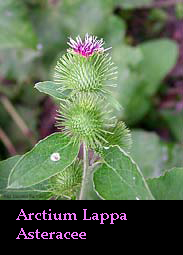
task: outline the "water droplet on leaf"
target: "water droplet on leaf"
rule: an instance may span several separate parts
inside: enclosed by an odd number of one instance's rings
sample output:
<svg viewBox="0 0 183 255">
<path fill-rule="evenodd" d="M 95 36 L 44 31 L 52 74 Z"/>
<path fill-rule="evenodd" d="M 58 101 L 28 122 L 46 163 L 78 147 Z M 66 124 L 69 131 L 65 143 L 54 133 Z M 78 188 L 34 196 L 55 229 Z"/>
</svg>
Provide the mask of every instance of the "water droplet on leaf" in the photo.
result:
<svg viewBox="0 0 183 255">
<path fill-rule="evenodd" d="M 43 45 L 40 43 L 37 44 L 37 49 L 40 50 L 43 48 Z"/>
<path fill-rule="evenodd" d="M 52 154 L 51 153 L 50 159 L 53 161 L 59 161 L 60 159 L 60 154 L 56 152 Z"/>
</svg>

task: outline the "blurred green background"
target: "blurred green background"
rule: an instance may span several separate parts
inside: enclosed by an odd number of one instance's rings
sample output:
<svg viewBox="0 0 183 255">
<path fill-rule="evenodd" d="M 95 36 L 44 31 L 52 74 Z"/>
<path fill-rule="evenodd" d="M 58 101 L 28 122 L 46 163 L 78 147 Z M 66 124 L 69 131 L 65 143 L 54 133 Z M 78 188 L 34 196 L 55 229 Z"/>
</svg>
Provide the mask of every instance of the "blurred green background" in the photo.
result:
<svg viewBox="0 0 183 255">
<path fill-rule="evenodd" d="M 111 92 L 123 106 L 122 112 L 116 112 L 118 118 L 124 120 L 132 131 L 133 143 L 131 153 L 134 159 L 144 170 L 146 176 L 153 171 L 155 176 L 163 167 L 183 166 L 183 36 L 183 1 L 170 0 L 43 0 L 0 0 L 0 130 L 0 161 L 14 154 L 22 154 L 29 150 L 40 139 L 57 130 L 54 126 L 57 104 L 52 99 L 37 91 L 34 87 L 35 82 L 52 80 L 52 74 L 57 58 L 64 53 L 67 48 L 67 41 L 69 36 L 74 37 L 79 34 L 82 38 L 87 32 L 103 38 L 106 42 L 105 47 L 112 46 L 112 52 L 113 60 L 118 67 L 118 88 Z"/>
</svg>

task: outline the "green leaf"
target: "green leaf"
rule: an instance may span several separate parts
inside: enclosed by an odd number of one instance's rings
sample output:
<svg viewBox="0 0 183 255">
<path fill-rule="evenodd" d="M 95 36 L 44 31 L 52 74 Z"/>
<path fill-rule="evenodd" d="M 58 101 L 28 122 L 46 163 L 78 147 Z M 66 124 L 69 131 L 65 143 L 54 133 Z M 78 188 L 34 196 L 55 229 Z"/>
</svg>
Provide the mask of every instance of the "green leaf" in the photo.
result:
<svg viewBox="0 0 183 255">
<path fill-rule="evenodd" d="M 68 34 L 72 34 L 74 36 L 78 34 L 83 35 L 88 32 L 92 34 L 100 34 L 105 28 L 105 24 L 104 22 L 112 12 L 113 7 L 114 5 L 112 0 L 104 0 L 106 1 L 100 0 L 94 1 L 88 0 L 82 1 L 84 0 L 71 1 L 65 0 L 60 4 L 59 15 L 61 12 L 63 22 Z"/>
<path fill-rule="evenodd" d="M 12 157 L 8 159 L 1 161 L 0 162 L 0 185 L 1 189 L 7 187 L 7 182 L 9 174 L 14 165 L 18 162 L 19 159 L 20 161 L 21 156 L 17 155 L 17 156 Z"/>
<path fill-rule="evenodd" d="M 71 164 L 77 156 L 79 149 L 79 145 L 77 144 L 73 145 L 72 143 L 69 143 L 69 138 L 64 135 L 60 133 L 55 133 L 42 140 L 30 151 L 23 156 L 17 163 L 12 170 L 9 177 L 8 184 L 8 188 L 22 188 L 31 186 L 45 180 L 63 170 Z M 57 153 L 56 155 L 52 153 Z"/>
<path fill-rule="evenodd" d="M 168 110 L 164 110 L 160 112 L 160 113 L 162 117 L 165 121 L 169 127 L 172 134 L 176 141 L 180 143 L 183 143 L 183 109 L 182 111 Z"/>
<path fill-rule="evenodd" d="M 137 85 L 137 82 L 134 89 L 132 92 L 131 96 L 129 97 L 128 104 L 125 109 L 125 105 L 124 107 L 124 112 L 125 114 L 124 119 L 128 124 L 129 125 L 134 125 L 140 121 L 150 109 L 152 105 L 151 100 L 146 95 L 144 87 L 145 87 L 145 84 L 139 82 Z"/>
<path fill-rule="evenodd" d="M 64 94 L 59 91 L 59 90 L 61 87 L 61 85 L 53 82 L 51 81 L 47 81 L 43 82 L 40 82 L 36 84 L 35 83 L 35 88 L 39 90 L 39 91 L 49 95 L 59 100 L 64 98 L 65 96 Z"/>
<path fill-rule="evenodd" d="M 117 82 L 118 86 L 113 91 L 113 96 L 119 101 L 122 106 L 124 110 L 115 113 L 119 118 L 124 120 L 129 123 L 133 123 L 138 121 L 148 110 L 150 106 L 150 102 L 145 97 L 145 90 L 143 80 L 143 75 L 136 71 L 140 63 L 143 59 L 143 55 L 141 51 L 138 47 L 132 47 L 124 45 L 119 46 L 114 48 L 112 52 L 113 58 L 114 63 L 118 66 L 118 78 Z"/>
<path fill-rule="evenodd" d="M 175 167 L 183 167 L 183 145 L 176 144 L 163 141 L 160 138 L 155 132 L 148 132 L 140 129 L 136 129 L 131 132 L 132 136 L 133 143 L 130 152 L 131 157 L 133 158 L 140 168 L 145 178 L 154 178 L 163 175 L 165 169 L 169 169 Z"/>
<path fill-rule="evenodd" d="M 102 34 L 102 36 L 107 44 L 109 46 L 104 46 L 106 47 L 110 46 L 114 47 L 114 45 L 117 45 L 123 41 L 125 36 L 126 30 L 126 25 L 124 21 L 120 17 L 113 15 L 109 15 L 108 18 L 103 21 L 105 23 L 103 28 L 104 32 L 104 34 Z"/>
<path fill-rule="evenodd" d="M 147 180 L 149 186 L 154 196 L 157 200 L 183 200 L 183 168 L 173 168 L 173 169 L 166 171 L 164 175 L 157 178 Z"/>
<path fill-rule="evenodd" d="M 86 196 L 85 194 L 86 200 L 102 200 L 100 196 L 98 196 L 100 195 L 96 193 L 96 191 L 93 186 L 93 180 L 91 177 L 88 183 L 88 190 L 86 192 Z"/>
<path fill-rule="evenodd" d="M 128 155 L 121 149 L 117 146 L 113 146 L 105 150 L 104 163 L 100 165 L 94 173 L 94 182 L 95 188 L 99 195 L 103 198 L 107 200 L 153 200 L 153 197 L 140 170 L 136 164 L 129 155 Z"/>
<path fill-rule="evenodd" d="M 164 146 L 158 135 L 153 132 L 149 132 L 141 130 L 135 130 L 131 132 L 132 136 L 132 139 L 133 143 L 130 152 L 130 154 L 135 161 L 139 166 L 145 178 L 151 178 L 156 177 L 161 175 L 165 164 L 168 158 L 166 145 L 165 144 Z"/>
<path fill-rule="evenodd" d="M 132 124 L 136 123 L 141 120 L 149 110 L 151 106 L 152 96 L 156 93 L 160 86 L 161 82 L 174 65 L 176 62 L 178 54 L 177 44 L 169 39 L 164 39 L 147 42 L 141 44 L 137 47 L 131 47 L 124 45 L 119 46 L 114 48 L 112 53 L 114 62 L 118 67 L 118 80 L 117 82 L 118 86 L 113 93 L 116 98 L 124 108 L 124 111 L 118 114 L 119 118 L 123 118 L 128 124 Z"/>
<path fill-rule="evenodd" d="M 0 1 L 0 48 L 33 48 L 35 49 L 37 44 L 37 40 L 36 36 L 33 31 L 32 24 L 29 22 L 26 9 L 23 2 L 21 1 L 11 0 L 7 0 L 5 1 Z"/>
<path fill-rule="evenodd" d="M 139 63 L 138 71 L 143 74 L 144 74 L 144 82 L 147 84 L 145 89 L 147 94 L 152 95 L 156 92 L 159 87 L 160 83 L 176 63 L 178 55 L 178 48 L 177 44 L 173 41 L 168 39 L 160 39 L 156 40 L 151 40 L 151 41 L 140 44 L 139 47 L 142 52 L 144 56 L 143 60 Z"/>
<path fill-rule="evenodd" d="M 0 200 L 22 200 L 29 199 L 27 200 L 42 199 L 47 199 L 50 197 L 50 193 L 46 191 L 47 186 L 45 182 L 42 184 L 34 185 L 33 187 L 24 189 L 17 190 L 13 189 L 7 189 L 8 176 L 9 176 L 11 170 L 16 163 L 20 160 L 21 156 L 16 156 L 9 158 L 6 160 L 0 162 Z"/>
<path fill-rule="evenodd" d="M 165 169 L 170 169 L 174 167 L 183 167 L 183 145 L 179 144 L 167 144 L 168 157 L 165 163 L 164 168 Z"/>
</svg>

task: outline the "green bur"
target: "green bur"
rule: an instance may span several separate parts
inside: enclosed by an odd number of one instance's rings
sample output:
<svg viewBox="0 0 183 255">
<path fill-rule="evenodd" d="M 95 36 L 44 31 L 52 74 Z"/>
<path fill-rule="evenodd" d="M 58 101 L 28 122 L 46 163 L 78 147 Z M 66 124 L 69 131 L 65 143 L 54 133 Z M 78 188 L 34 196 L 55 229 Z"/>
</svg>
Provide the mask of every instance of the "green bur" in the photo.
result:
<svg viewBox="0 0 183 255">
<path fill-rule="evenodd" d="M 90 57 L 86 58 L 81 55 L 73 53 L 68 53 L 62 56 L 58 62 L 55 68 L 54 80 L 57 84 L 61 84 L 61 91 L 67 90 L 71 90 L 73 94 L 74 93 L 83 92 L 87 92 L 91 93 L 94 92 L 97 94 L 105 94 L 109 92 L 107 88 L 111 86 L 116 86 L 113 82 L 117 77 L 116 76 L 117 72 L 116 71 L 117 68 L 111 60 L 110 54 L 100 53 L 95 53 Z"/>
</svg>

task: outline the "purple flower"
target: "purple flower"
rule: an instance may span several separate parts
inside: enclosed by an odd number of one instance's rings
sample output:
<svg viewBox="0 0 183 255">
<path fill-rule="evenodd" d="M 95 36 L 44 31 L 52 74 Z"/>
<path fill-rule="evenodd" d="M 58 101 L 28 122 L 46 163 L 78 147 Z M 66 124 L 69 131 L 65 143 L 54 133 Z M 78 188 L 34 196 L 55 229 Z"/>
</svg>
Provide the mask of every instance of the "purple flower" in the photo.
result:
<svg viewBox="0 0 183 255">
<path fill-rule="evenodd" d="M 82 56 L 87 57 L 91 56 L 96 52 L 103 52 L 112 48 L 112 47 L 105 49 L 103 47 L 104 43 L 103 39 L 97 40 L 97 36 L 95 36 L 89 35 L 88 32 L 85 36 L 85 37 L 84 41 L 82 41 L 80 36 L 77 36 L 75 42 L 70 36 L 68 44 L 72 49 L 75 53 L 81 54 Z"/>
</svg>

